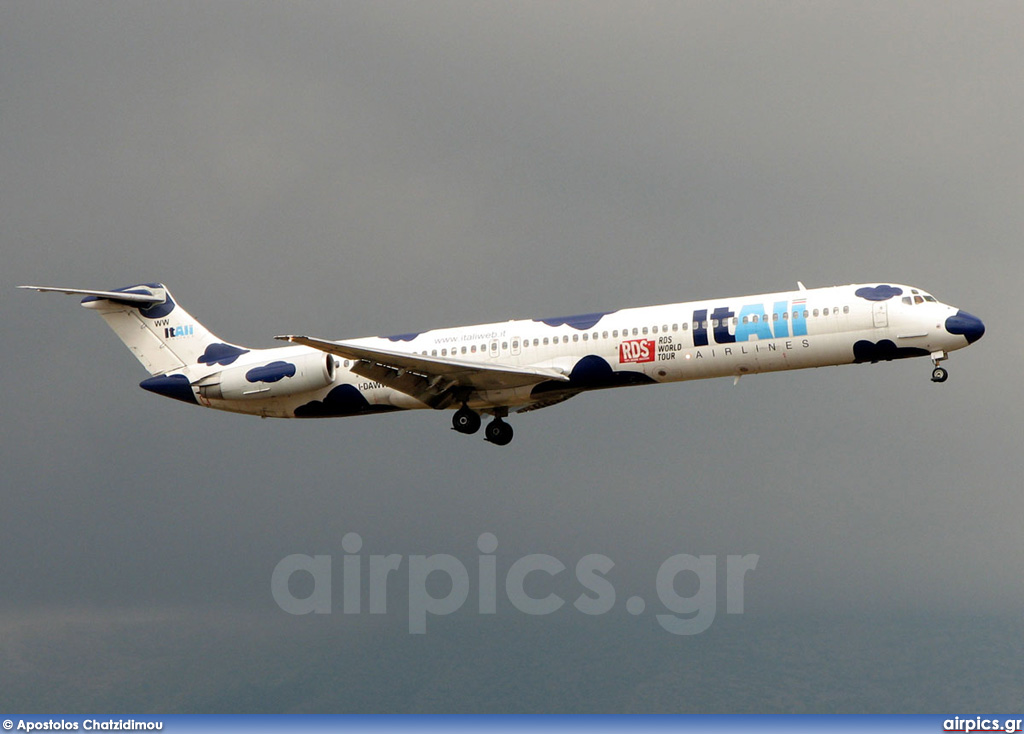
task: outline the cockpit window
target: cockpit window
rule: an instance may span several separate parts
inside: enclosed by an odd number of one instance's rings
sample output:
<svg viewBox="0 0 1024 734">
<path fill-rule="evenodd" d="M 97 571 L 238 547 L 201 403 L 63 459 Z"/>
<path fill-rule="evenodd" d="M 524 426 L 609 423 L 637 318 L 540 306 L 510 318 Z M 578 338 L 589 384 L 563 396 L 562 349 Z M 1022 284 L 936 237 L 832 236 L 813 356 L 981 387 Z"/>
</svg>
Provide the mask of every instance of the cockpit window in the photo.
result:
<svg viewBox="0 0 1024 734">
<path fill-rule="evenodd" d="M 938 303 L 936 299 L 930 295 L 922 293 L 917 290 L 911 290 L 915 294 L 913 297 L 907 296 L 902 297 L 902 303 L 908 305 L 917 305 L 926 302 Z"/>
</svg>

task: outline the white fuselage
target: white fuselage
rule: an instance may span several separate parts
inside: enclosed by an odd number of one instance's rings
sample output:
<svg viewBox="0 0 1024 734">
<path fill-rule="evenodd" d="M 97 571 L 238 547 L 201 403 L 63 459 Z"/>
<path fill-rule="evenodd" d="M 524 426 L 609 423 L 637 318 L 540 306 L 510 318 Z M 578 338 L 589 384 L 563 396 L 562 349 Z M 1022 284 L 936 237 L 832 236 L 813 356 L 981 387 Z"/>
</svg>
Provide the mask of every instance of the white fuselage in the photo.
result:
<svg viewBox="0 0 1024 734">
<path fill-rule="evenodd" d="M 437 329 L 415 334 L 347 340 L 345 344 L 488 365 L 550 368 L 570 377 L 569 382 L 552 382 L 505 389 L 475 390 L 464 403 L 480 411 L 536 405 L 548 396 L 554 398 L 590 389 L 637 384 L 670 382 L 921 356 L 944 359 L 945 353 L 968 345 L 973 338 L 946 329 L 947 320 L 961 312 L 910 286 L 848 285 L 635 308 L 556 319 L 512 320 L 506 322 Z M 197 389 L 198 402 L 213 408 L 272 417 L 320 417 L 429 407 L 414 397 L 351 372 L 352 361 L 328 356 L 335 361 L 332 382 L 310 393 L 261 397 L 259 392 L 236 399 L 212 398 Z M 366 401 L 366 409 L 350 412 L 304 411 L 302 407 L 321 400 L 342 384 L 350 386 Z M 230 363 L 231 370 L 321 353 L 307 347 L 293 346 L 249 351 Z M 177 371 L 196 384 L 226 365 L 193 365 Z"/>
</svg>

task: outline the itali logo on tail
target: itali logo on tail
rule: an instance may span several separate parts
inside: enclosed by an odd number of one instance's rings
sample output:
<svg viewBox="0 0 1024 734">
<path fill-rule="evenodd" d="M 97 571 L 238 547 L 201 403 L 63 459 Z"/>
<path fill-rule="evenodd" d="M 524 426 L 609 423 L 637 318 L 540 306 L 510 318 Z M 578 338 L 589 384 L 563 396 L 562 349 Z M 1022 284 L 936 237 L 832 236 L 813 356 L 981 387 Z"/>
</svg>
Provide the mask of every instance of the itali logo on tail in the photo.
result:
<svg viewBox="0 0 1024 734">
<path fill-rule="evenodd" d="M 83 307 L 97 311 L 140 362 L 153 375 L 163 374 L 202 362 L 209 356 L 211 347 L 243 353 L 247 350 L 227 344 L 209 331 L 176 302 L 167 287 L 160 283 L 146 283 L 107 291 L 43 286 L 20 286 L 24 288 L 47 292 L 57 292 L 84 296 L 81 303 Z"/>
</svg>

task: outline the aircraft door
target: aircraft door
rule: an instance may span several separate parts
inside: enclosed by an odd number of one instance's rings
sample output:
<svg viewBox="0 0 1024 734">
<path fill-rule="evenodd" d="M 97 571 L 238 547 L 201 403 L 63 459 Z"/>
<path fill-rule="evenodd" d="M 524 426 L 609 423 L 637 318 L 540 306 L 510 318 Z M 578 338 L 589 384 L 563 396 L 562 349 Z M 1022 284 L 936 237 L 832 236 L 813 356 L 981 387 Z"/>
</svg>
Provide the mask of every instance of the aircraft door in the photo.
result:
<svg viewBox="0 0 1024 734">
<path fill-rule="evenodd" d="M 888 327 L 887 308 L 887 302 L 878 302 L 873 305 L 873 312 L 874 326 L 878 328 Z"/>
<path fill-rule="evenodd" d="M 499 340 L 493 340 L 490 342 L 489 355 L 492 358 L 497 358 L 499 355 Z"/>
</svg>

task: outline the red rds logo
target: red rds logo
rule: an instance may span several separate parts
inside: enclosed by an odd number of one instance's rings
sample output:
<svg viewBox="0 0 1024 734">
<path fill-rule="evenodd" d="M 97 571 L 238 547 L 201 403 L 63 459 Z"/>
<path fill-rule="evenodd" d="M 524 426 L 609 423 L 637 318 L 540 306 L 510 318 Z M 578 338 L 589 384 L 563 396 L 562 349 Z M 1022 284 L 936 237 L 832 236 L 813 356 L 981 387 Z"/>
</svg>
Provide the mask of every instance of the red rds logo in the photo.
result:
<svg viewBox="0 0 1024 734">
<path fill-rule="evenodd" d="M 653 340 L 640 339 L 622 342 L 619 346 L 620 363 L 633 363 L 652 362 L 655 358 L 655 343 Z"/>
</svg>

